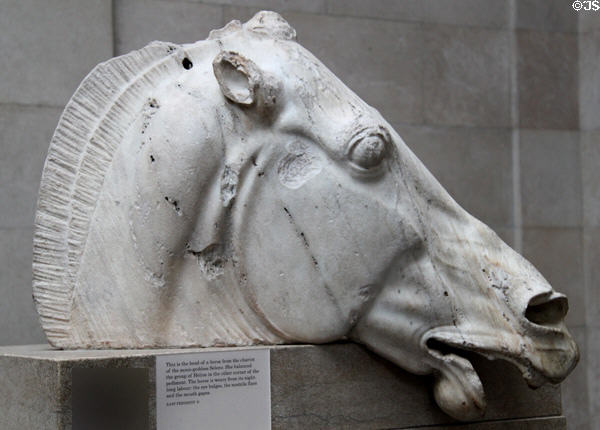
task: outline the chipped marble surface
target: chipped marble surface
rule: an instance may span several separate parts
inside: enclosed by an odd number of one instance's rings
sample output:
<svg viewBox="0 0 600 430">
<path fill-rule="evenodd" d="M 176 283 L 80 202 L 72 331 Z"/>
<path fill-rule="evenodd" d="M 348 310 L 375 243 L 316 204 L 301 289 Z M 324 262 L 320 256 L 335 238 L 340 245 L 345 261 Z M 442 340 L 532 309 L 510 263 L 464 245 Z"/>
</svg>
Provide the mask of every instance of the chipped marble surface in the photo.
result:
<svg viewBox="0 0 600 430">
<path fill-rule="evenodd" d="M 578 362 L 577 348 L 563 323 L 569 304 L 530 263 L 505 244 L 493 231 L 463 210 L 446 192 L 375 109 L 365 103 L 295 41 L 295 31 L 276 13 L 262 12 L 243 25 L 238 20 L 210 33 L 209 39 L 186 45 L 159 42 L 101 64 L 89 74 L 68 104 L 52 141 L 41 182 L 34 240 L 34 296 L 49 343 L 58 348 L 147 348 L 329 342 L 342 339 L 354 340 L 412 373 L 435 375 L 434 392 L 437 403 L 447 414 L 462 420 L 478 419 L 487 408 L 483 385 L 465 351 L 513 362 L 531 386 L 560 382 Z"/>
</svg>

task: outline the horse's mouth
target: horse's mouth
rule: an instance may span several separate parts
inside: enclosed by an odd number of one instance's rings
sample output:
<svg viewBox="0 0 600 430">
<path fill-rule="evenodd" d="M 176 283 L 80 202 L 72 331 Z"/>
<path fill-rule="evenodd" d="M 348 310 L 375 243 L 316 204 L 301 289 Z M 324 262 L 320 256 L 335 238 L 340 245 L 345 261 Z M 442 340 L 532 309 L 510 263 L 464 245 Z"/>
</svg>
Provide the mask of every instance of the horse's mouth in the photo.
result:
<svg viewBox="0 0 600 430">
<path fill-rule="evenodd" d="M 464 341 L 458 342 L 439 338 L 435 336 L 427 338 L 426 344 L 430 353 L 436 357 L 454 355 L 470 361 L 470 355 L 474 353 L 491 360 L 499 358 L 509 362 L 517 367 L 521 372 L 524 379 L 531 388 L 537 388 L 543 385 L 547 382 L 561 382 L 559 381 L 550 381 L 525 358 L 514 354 L 500 348 L 497 350 L 487 350 Z"/>
<path fill-rule="evenodd" d="M 560 375 L 551 375 L 536 367 L 522 348 L 510 348 L 493 345 L 494 338 L 489 336 L 473 336 L 470 341 L 468 336 L 464 336 L 455 330 L 433 329 L 425 336 L 423 341 L 428 353 L 433 360 L 432 367 L 436 368 L 435 375 L 434 395 L 439 406 L 449 415 L 460 420 L 467 421 L 482 417 L 485 411 L 486 401 L 482 382 L 471 362 L 473 352 L 488 359 L 501 359 L 511 363 L 519 369 L 528 385 L 533 388 L 537 388 L 548 382 L 558 383 L 568 374 L 574 365 L 566 365 Z"/>
</svg>

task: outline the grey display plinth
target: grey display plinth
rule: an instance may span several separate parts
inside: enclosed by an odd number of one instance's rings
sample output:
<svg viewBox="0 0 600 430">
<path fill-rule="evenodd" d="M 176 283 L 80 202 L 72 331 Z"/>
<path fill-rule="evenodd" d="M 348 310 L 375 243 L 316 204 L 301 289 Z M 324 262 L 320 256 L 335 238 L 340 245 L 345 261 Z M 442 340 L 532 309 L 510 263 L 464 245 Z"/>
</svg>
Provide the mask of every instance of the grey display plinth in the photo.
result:
<svg viewBox="0 0 600 430">
<path fill-rule="evenodd" d="M 503 429 L 551 430 L 567 428 L 562 414 L 559 387 L 546 386 L 536 390 L 529 389 L 517 371 L 507 363 L 474 358 L 474 363 L 482 378 L 487 395 L 488 405 L 485 417 L 478 423 L 459 425 L 440 411 L 433 400 L 426 378 L 409 374 L 357 345 L 344 343 L 318 346 L 308 345 L 270 347 L 272 429 L 409 429 L 414 428 L 490 430 Z M 4 430 L 21 429 L 72 429 L 73 370 L 81 368 L 128 368 L 147 369 L 147 416 L 148 428 L 155 429 L 155 357 L 161 354 L 201 352 L 208 349 L 162 350 L 105 350 L 55 351 L 44 345 L 0 347 L 0 428 Z"/>
</svg>

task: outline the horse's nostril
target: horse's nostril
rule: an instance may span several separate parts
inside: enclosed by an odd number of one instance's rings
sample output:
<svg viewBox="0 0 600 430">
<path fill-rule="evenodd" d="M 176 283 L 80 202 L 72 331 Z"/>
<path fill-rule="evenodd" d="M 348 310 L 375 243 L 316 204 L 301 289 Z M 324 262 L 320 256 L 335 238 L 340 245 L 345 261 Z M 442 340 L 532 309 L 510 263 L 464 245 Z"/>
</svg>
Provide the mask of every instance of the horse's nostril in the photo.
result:
<svg viewBox="0 0 600 430">
<path fill-rule="evenodd" d="M 564 295 L 554 294 L 553 295 L 541 302 L 538 298 L 534 297 L 530 302 L 525 313 L 525 317 L 532 322 L 539 325 L 551 325 L 559 323 L 564 319 L 568 311 L 568 299 Z"/>
</svg>

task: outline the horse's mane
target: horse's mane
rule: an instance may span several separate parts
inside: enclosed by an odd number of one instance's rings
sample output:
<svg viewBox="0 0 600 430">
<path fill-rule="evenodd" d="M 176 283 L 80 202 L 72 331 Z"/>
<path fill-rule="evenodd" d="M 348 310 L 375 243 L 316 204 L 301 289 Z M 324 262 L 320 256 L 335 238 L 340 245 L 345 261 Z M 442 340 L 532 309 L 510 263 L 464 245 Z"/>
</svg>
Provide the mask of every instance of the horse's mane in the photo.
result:
<svg viewBox="0 0 600 430">
<path fill-rule="evenodd" d="M 42 324 L 49 338 L 59 339 L 68 336 L 69 325 L 74 286 L 74 279 L 85 244 L 90 222 L 101 190 L 104 178 L 114 155 L 128 128 L 137 115 L 151 88 L 175 66 L 176 46 L 161 42 L 154 42 L 144 48 L 102 63 L 95 67 L 80 85 L 65 108 L 51 141 L 41 181 L 35 224 L 33 248 L 33 282 L 34 298 Z"/>
<path fill-rule="evenodd" d="M 41 180 L 35 223 L 33 246 L 33 297 L 48 340 L 57 345 L 70 337 L 71 315 L 76 278 L 91 222 L 102 189 L 105 176 L 111 165 L 113 157 L 129 128 L 139 114 L 151 91 L 168 75 L 185 67 L 185 46 L 161 42 L 153 42 L 144 48 L 109 60 L 96 66 L 82 82 L 66 106 L 51 141 Z M 261 12 L 243 26 L 235 20 L 222 29 L 212 31 L 208 39 L 215 39 L 246 29 L 256 34 L 281 39 L 295 39 L 295 32 L 279 15 L 269 12 Z"/>
</svg>

